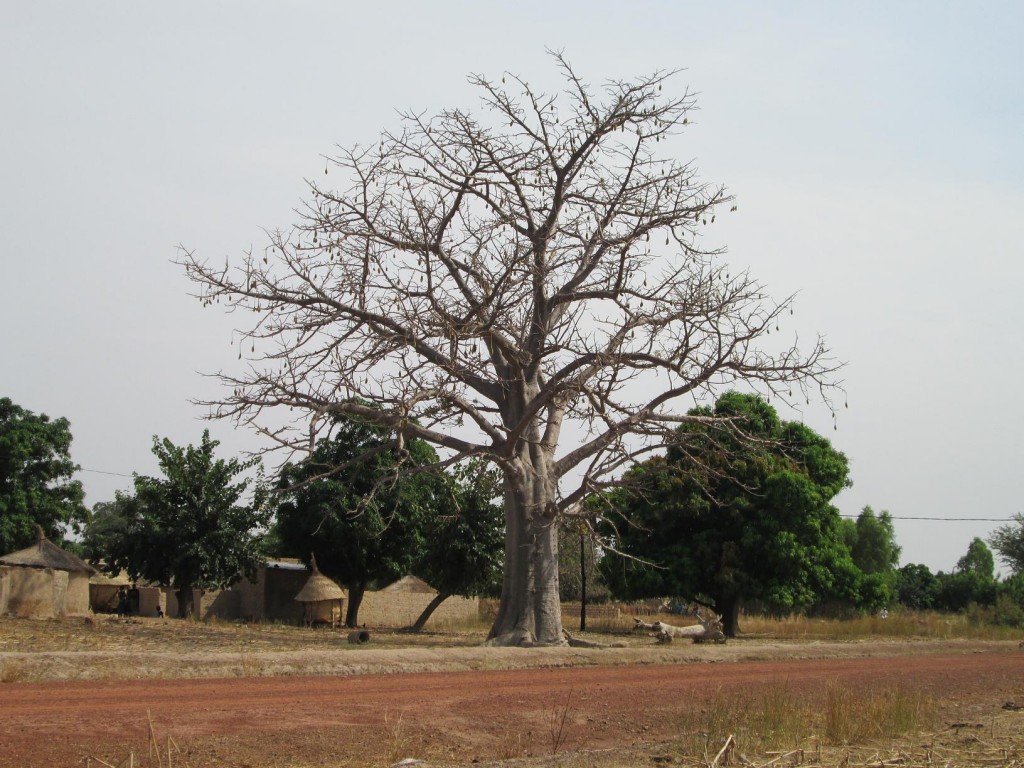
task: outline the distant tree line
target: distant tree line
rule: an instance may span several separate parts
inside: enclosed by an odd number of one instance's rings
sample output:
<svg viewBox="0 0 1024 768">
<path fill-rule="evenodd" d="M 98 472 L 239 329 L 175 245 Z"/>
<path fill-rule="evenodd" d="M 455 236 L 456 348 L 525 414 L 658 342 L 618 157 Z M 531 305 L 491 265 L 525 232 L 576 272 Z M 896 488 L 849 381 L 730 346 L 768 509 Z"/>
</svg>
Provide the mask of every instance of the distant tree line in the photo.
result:
<svg viewBox="0 0 1024 768">
<path fill-rule="evenodd" d="M 192 588 L 221 588 L 251 574 L 268 557 L 316 558 L 320 570 L 349 589 L 347 624 L 356 626 L 363 593 L 412 572 L 437 588 L 438 596 L 414 625 L 420 630 L 438 604 L 451 595 L 496 595 L 501 583 L 503 528 L 500 476 L 481 462 L 465 461 L 442 470 L 432 446 L 414 439 L 398 447 L 385 428 L 355 416 L 339 417 L 305 462 L 286 465 L 273 479 L 264 477 L 259 461 L 216 458 L 218 443 L 204 431 L 198 446 L 178 447 L 168 439 L 153 438 L 158 476 L 134 475 L 132 490 L 87 509 L 70 455 L 71 433 L 68 421 L 35 414 L 0 398 L 0 552 L 29 546 L 37 529 L 90 560 L 179 591 L 179 611 L 187 613 Z M 850 483 L 847 458 L 806 425 L 783 421 L 761 396 L 729 392 L 712 407 L 692 410 L 715 419 L 686 421 L 666 454 L 635 463 L 616 484 L 592 495 L 586 516 L 564 522 L 559 534 L 559 582 L 563 601 L 662 598 L 703 604 L 723 615 L 727 633 L 736 633 L 740 608 L 782 615 L 793 612 L 839 616 L 899 608 L 959 613 L 983 608 L 994 622 L 1024 627 L 1024 515 L 1018 514 L 985 540 L 974 538 L 952 572 L 933 573 L 923 564 L 900 565 L 892 514 L 867 507 L 854 519 L 843 519 L 831 500 Z M 995 577 L 996 553 L 1011 572 L 1005 579 Z"/>
<path fill-rule="evenodd" d="M 704 426 L 699 419 L 679 427 L 676 441 L 665 454 L 634 464 L 615 487 L 595 499 L 592 530 L 599 562 L 592 588 L 618 599 L 672 598 L 677 602 L 702 604 L 722 614 L 727 635 L 737 632 L 739 608 L 779 615 L 795 612 L 839 616 L 898 608 L 961 612 L 973 606 L 992 608 L 992 616 L 1000 622 L 1024 627 L 1024 515 L 997 530 L 989 541 L 1013 573 L 1001 582 L 995 577 L 993 553 L 981 538 L 974 539 L 952 573 L 933 573 L 919 563 L 900 567 L 892 515 L 865 507 L 855 520 L 842 518 L 831 500 L 850 483 L 847 458 L 826 439 L 801 423 L 782 421 L 768 402 L 759 396 L 732 392 L 724 394 L 712 408 L 695 408 L 690 415 L 726 418 L 731 428 Z"/>
</svg>

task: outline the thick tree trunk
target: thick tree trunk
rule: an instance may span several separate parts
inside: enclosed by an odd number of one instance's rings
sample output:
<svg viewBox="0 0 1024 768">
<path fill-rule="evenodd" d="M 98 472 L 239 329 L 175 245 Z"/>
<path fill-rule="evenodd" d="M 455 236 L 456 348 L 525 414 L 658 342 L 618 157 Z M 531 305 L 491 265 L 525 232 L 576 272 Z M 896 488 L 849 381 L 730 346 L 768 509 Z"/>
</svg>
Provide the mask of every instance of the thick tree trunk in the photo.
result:
<svg viewBox="0 0 1024 768">
<path fill-rule="evenodd" d="M 182 587 L 176 590 L 177 606 L 177 612 L 178 618 L 187 618 L 194 614 L 193 595 L 193 589 L 190 587 Z"/>
<path fill-rule="evenodd" d="M 558 569 L 558 532 L 552 483 L 533 468 L 517 475 L 506 473 L 505 488 L 505 552 L 503 585 L 498 613 L 489 635 L 488 645 L 558 645 L 566 643 L 562 630 Z"/>
<path fill-rule="evenodd" d="M 435 596 L 425 608 L 410 628 L 411 632 L 416 633 L 421 632 L 425 624 L 433 613 L 450 595 L 445 593 L 440 593 Z"/>
<path fill-rule="evenodd" d="M 716 611 L 722 616 L 723 632 L 727 638 L 735 638 L 739 630 L 738 623 L 738 615 L 740 604 L 739 599 L 732 597 L 716 600 Z"/>
<path fill-rule="evenodd" d="M 367 582 L 358 582 L 354 584 L 349 585 L 345 624 L 346 628 L 357 628 L 358 612 L 367 586 Z"/>
</svg>

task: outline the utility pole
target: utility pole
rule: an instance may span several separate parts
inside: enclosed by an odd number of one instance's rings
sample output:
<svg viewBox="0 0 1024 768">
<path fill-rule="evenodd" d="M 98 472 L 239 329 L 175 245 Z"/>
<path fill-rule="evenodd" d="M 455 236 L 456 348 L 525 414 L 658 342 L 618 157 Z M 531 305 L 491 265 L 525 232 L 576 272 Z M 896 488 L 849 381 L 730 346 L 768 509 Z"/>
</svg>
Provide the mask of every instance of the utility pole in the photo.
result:
<svg viewBox="0 0 1024 768">
<path fill-rule="evenodd" d="M 582 530 L 580 531 L 580 557 L 581 579 L 581 599 L 580 622 L 580 632 L 586 631 L 586 616 L 587 594 L 586 569 L 586 564 L 585 549 L 586 539 Z"/>
</svg>

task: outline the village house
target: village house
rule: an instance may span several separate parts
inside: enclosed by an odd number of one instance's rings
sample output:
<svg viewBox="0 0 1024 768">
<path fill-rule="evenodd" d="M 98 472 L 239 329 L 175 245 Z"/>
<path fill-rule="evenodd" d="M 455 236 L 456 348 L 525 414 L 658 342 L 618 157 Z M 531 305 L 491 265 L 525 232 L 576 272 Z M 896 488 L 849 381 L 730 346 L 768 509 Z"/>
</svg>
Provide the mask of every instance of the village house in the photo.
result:
<svg viewBox="0 0 1024 768">
<path fill-rule="evenodd" d="M 48 540 L 40 527 L 36 543 L 25 549 L 0 557 L 0 614 L 29 618 L 54 618 L 68 616 L 86 616 L 90 614 L 89 577 L 96 572 L 94 568 L 73 554 L 62 549 Z"/>
</svg>

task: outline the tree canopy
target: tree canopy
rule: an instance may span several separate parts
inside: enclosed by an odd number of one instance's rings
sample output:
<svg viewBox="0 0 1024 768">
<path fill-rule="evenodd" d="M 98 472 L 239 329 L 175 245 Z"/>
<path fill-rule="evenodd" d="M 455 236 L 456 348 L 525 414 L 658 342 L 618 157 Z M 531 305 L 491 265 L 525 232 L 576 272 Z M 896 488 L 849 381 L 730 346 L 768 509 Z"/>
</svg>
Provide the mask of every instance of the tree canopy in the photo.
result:
<svg viewBox="0 0 1024 768">
<path fill-rule="evenodd" d="M 36 414 L 17 405 L 6 397 L 0 399 L 0 555 L 31 545 L 36 538 L 37 526 L 42 528 L 47 537 L 57 541 L 63 540 L 66 526 L 82 519 L 87 512 L 83 504 L 84 494 L 81 482 L 70 479 L 79 468 L 69 457 L 72 438 L 69 420 L 62 418 L 51 420 L 46 414 Z"/>
<path fill-rule="evenodd" d="M 984 605 L 992 605 L 996 599 L 999 586 L 994 574 L 994 558 L 991 551 L 982 539 L 976 537 L 971 540 L 964 556 L 959 559 L 952 573 L 939 572 L 936 577 L 939 587 L 934 607 L 943 610 L 957 612 L 967 609 L 971 604 Z"/>
<path fill-rule="evenodd" d="M 712 604 L 723 616 L 725 633 L 734 635 L 740 601 L 755 599 L 782 610 L 808 605 L 823 595 L 855 596 L 858 573 L 841 538 L 839 514 L 830 502 L 848 483 L 848 461 L 829 441 L 802 424 L 780 421 L 775 410 L 760 396 L 730 392 L 719 398 L 714 409 L 695 408 L 694 416 L 714 416 L 723 427 L 701 423 L 680 425 L 677 440 L 666 456 L 651 458 L 627 473 L 623 486 L 610 496 L 610 510 L 599 527 L 614 550 L 628 557 L 605 557 L 601 567 L 614 594 L 621 597 L 679 596 Z"/>
<path fill-rule="evenodd" d="M 162 477 L 134 476 L 134 495 L 120 495 L 113 509 L 104 511 L 125 517 L 124 533 L 110 537 L 108 558 L 113 567 L 125 569 L 133 579 L 141 578 L 177 588 L 179 615 L 186 616 L 192 609 L 192 589 L 226 587 L 242 576 L 252 576 L 262 561 L 258 546 L 258 532 L 268 521 L 265 490 L 259 483 L 242 475 L 257 465 L 257 460 L 217 459 L 213 454 L 220 442 L 211 439 L 208 430 L 204 430 L 199 446 L 178 447 L 167 439 L 154 438 L 153 451 L 158 461 Z"/>
<path fill-rule="evenodd" d="M 902 567 L 897 573 L 895 581 L 895 591 L 898 602 L 908 608 L 918 610 L 927 610 L 936 606 L 938 601 L 941 587 L 939 580 L 925 564 L 909 564 Z"/>
<path fill-rule="evenodd" d="M 956 572 L 973 574 L 986 579 L 993 579 L 995 575 L 993 554 L 985 542 L 980 537 L 976 537 L 969 543 L 967 553 L 957 561 Z"/>
<path fill-rule="evenodd" d="M 842 520 L 842 526 L 844 539 L 850 549 L 854 563 L 864 574 L 885 574 L 893 572 L 898 565 L 901 549 L 896 543 L 892 515 L 884 510 L 877 515 L 870 506 L 866 506 L 855 520 Z"/>
<path fill-rule="evenodd" d="M 395 475 L 393 470 L 400 463 L 421 468 L 436 463 L 437 457 L 432 447 L 422 440 L 412 439 L 400 451 L 392 443 L 390 430 L 361 417 L 338 416 L 329 435 L 319 440 L 309 461 L 284 467 L 278 488 L 283 500 L 277 508 L 274 532 L 283 553 L 300 557 L 307 561 L 313 554 L 322 573 L 348 587 L 346 626 L 356 626 L 363 593 L 372 582 L 391 582 L 410 572 L 424 551 L 428 519 L 450 509 L 448 480 L 438 472 L 428 471 Z M 449 523 L 454 527 L 466 523 L 457 519 Z"/>
<path fill-rule="evenodd" d="M 112 553 L 124 549 L 125 545 L 124 539 L 128 532 L 129 518 L 132 513 L 133 497 L 129 494 L 117 492 L 113 501 L 96 502 L 88 513 L 82 526 L 81 556 L 94 565 L 112 557 Z"/>
<path fill-rule="evenodd" d="M 1024 513 L 1017 513 L 1014 517 L 1014 523 L 1007 524 L 997 528 L 990 537 L 989 542 L 995 550 L 999 553 L 1000 559 L 1004 562 L 1017 574 L 1024 573 Z"/>
<path fill-rule="evenodd" d="M 821 338 L 802 348 L 795 337 L 760 340 L 786 323 L 792 300 L 775 301 L 747 271 L 731 271 L 718 250 L 704 245 L 704 233 L 732 201 L 723 188 L 700 180 L 693 164 L 658 152 L 662 140 L 685 131 L 696 105 L 693 93 L 673 91 L 673 73 L 663 72 L 593 88 L 556 53 L 562 91 L 545 94 L 514 75 L 469 78 L 482 97 L 480 115 L 453 108 L 436 114 L 404 113 L 398 129 L 328 157 L 322 184 L 314 183 L 297 227 L 272 233 L 265 248 L 224 266 L 183 250 L 180 260 L 205 306 L 215 303 L 250 312 L 254 325 L 241 329 L 248 369 L 222 372 L 226 395 L 211 404 L 215 415 L 255 425 L 290 449 L 309 452 L 339 414 L 358 415 L 390 430 L 396 449 L 416 438 L 440 447 L 445 463 L 479 456 L 504 473 L 505 553 L 501 604 L 490 636 L 495 643 L 563 643 L 558 595 L 557 536 L 560 515 L 573 514 L 632 462 L 637 450 L 664 444 L 678 424 L 713 417 L 685 414 L 686 404 L 738 381 L 753 382 L 780 397 L 830 396 L 836 366 Z M 267 424 L 267 410 L 288 407 L 309 417 L 282 429 Z"/>
<path fill-rule="evenodd" d="M 440 500 L 442 508 L 437 514 L 426 516 L 423 546 L 411 570 L 438 590 L 438 595 L 427 607 L 413 625 L 413 631 L 420 631 L 436 607 L 453 594 L 470 597 L 498 590 L 501 582 L 501 554 L 504 537 L 503 508 L 495 501 L 501 497 L 501 476 L 484 463 L 471 461 L 455 467 L 446 479 L 450 489 L 447 499 Z"/>
</svg>

